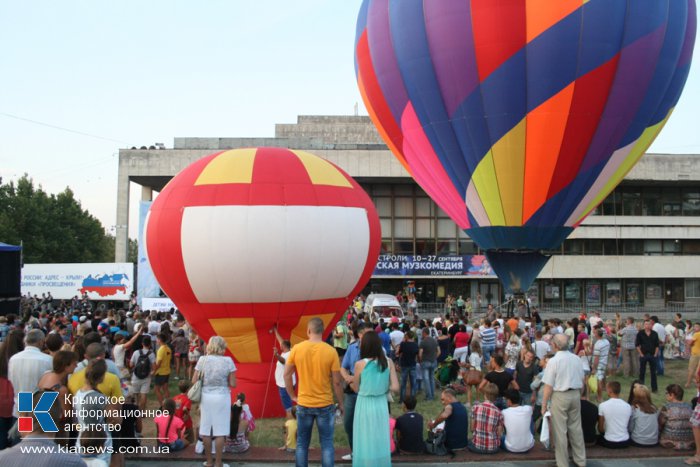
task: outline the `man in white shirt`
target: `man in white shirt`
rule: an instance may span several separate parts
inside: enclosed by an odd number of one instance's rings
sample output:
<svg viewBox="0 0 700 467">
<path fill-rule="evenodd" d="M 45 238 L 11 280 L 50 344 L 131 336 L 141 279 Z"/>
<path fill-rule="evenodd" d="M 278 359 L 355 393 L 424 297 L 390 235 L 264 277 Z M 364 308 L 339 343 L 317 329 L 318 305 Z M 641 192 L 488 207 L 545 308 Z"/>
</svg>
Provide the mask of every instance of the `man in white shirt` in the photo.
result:
<svg viewBox="0 0 700 467">
<path fill-rule="evenodd" d="M 591 330 L 595 328 L 602 320 L 601 316 L 599 311 L 596 311 L 589 319 L 590 328 Z"/>
<path fill-rule="evenodd" d="M 657 360 L 657 376 L 664 376 L 664 359 L 663 354 L 667 335 L 666 331 L 664 327 L 659 321 L 658 316 L 651 316 L 650 320 L 651 319 L 654 324 L 653 325 L 652 330 L 658 334 L 659 342 L 659 350 Z"/>
<path fill-rule="evenodd" d="M 276 360 L 275 379 L 282 404 L 287 414 L 287 418 L 291 418 L 293 403 L 286 390 L 284 375 L 285 365 L 288 357 L 291 351 L 291 342 L 282 338 L 276 326 L 272 328 L 280 348 L 281 352 L 280 354 L 276 347 L 273 350 L 273 354 Z M 296 386 L 296 374 L 292 375 L 293 386 Z"/>
<path fill-rule="evenodd" d="M 25 349 L 11 357 L 9 361 L 8 373 L 8 377 L 14 388 L 15 394 L 22 392 L 29 392 L 33 393 L 37 388 L 38 383 L 41 377 L 44 373 L 53 369 L 53 361 L 50 355 L 42 353 L 45 336 L 42 330 L 36 329 L 32 329 L 27 334 L 25 338 Z M 16 405 L 13 410 L 14 417 L 19 417 Z"/>
<path fill-rule="evenodd" d="M 610 348 L 610 344 L 608 340 L 605 336 L 605 332 L 602 328 L 594 329 L 594 334 L 596 338 L 593 351 L 593 363 L 591 371 L 595 371 L 598 381 L 597 399 L 599 404 L 602 399 L 602 389 L 605 384 L 605 379 Z"/>
<path fill-rule="evenodd" d="M 520 391 L 510 388 L 505 393 L 507 408 L 502 411 L 502 415 L 504 419 L 505 433 L 505 438 L 504 447 L 507 451 L 515 453 L 524 453 L 530 450 L 534 445 L 534 438 L 530 428 L 532 419 L 533 407 L 526 405 L 520 405 L 521 401 Z"/>
<path fill-rule="evenodd" d="M 392 353 L 391 357 L 393 359 L 399 346 L 404 340 L 404 332 L 400 331 L 397 323 L 392 323 L 391 327 L 392 331 L 388 334 L 391 340 L 392 349 Z"/>
<path fill-rule="evenodd" d="M 580 397 L 584 374 L 580 358 L 568 351 L 568 337 L 563 334 L 556 334 L 552 340 L 552 345 L 558 353 L 548 361 L 542 380 L 544 384 L 542 407 L 542 414 L 546 414 L 548 403 L 551 398 L 551 419 L 555 449 L 555 455 L 558 467 L 569 467 L 569 452 L 568 445 L 571 445 L 573 460 L 577 466 L 586 466 L 586 454 L 581 420 Z"/>
<path fill-rule="evenodd" d="M 620 383 L 616 381 L 611 381 L 606 384 L 606 389 L 609 399 L 599 405 L 599 415 L 598 430 L 600 433 L 598 441 L 598 445 L 609 448 L 625 448 L 629 446 L 629 434 L 628 427 L 632 412 L 631 406 L 619 397 L 621 389 Z"/>
<path fill-rule="evenodd" d="M 546 342 L 542 340 L 542 331 L 536 331 L 535 336 L 535 341 L 533 344 L 533 349 L 538 360 L 542 361 L 547 354 L 551 351 L 550 345 Z"/>
</svg>

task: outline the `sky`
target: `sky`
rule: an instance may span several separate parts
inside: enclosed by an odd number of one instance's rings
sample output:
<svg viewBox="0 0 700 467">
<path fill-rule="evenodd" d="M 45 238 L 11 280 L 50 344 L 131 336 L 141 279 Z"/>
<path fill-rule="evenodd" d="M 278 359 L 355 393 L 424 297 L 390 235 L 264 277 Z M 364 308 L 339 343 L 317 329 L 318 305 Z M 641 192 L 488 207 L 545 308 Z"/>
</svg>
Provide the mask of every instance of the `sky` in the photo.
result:
<svg viewBox="0 0 700 467">
<path fill-rule="evenodd" d="M 118 149 L 160 143 L 172 148 L 174 137 L 273 137 L 275 123 L 295 123 L 297 115 L 352 115 L 358 102 L 361 114 L 366 115 L 355 80 L 353 51 L 356 20 L 361 0 L 124 0 L 108 2 L 103 0 L 0 0 L 0 176 L 4 181 L 15 180 L 26 173 L 49 193 L 59 193 L 69 186 L 83 206 L 112 232 L 116 223 Z M 700 153 L 700 127 L 696 109 L 700 108 L 700 66 L 696 59 L 677 109 L 649 152 L 664 153 Z M 137 237 L 136 205 L 141 193 L 133 189 L 130 236 Z"/>
</svg>

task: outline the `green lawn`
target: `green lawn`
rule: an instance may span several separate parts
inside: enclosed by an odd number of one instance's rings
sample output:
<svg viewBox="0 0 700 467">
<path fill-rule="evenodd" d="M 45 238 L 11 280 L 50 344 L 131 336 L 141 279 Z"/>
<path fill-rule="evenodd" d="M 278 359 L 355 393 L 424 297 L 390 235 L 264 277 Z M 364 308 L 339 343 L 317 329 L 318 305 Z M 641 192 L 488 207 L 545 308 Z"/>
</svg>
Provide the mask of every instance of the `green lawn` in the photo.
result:
<svg viewBox="0 0 700 467">
<path fill-rule="evenodd" d="M 284 419 L 256 419 L 256 429 L 250 436 L 252 446 L 277 447 L 284 445 Z M 658 378 L 658 394 L 652 394 L 654 404 L 659 408 L 665 404 L 665 387 L 670 384 L 676 383 L 684 386 L 687 373 L 687 360 L 666 360 L 665 365 L 665 375 Z M 436 401 L 424 401 L 424 395 L 419 392 L 417 411 L 422 414 L 426 422 L 439 414 L 442 408 L 439 399 L 439 394 L 436 390 Z M 347 436 L 341 423 L 336 424 L 334 436 L 336 447 L 348 447 Z M 631 383 L 635 378 L 626 378 L 619 376 L 608 378 L 620 382 L 622 386 L 622 397 L 626 400 L 628 396 Z M 391 404 L 391 413 L 393 417 L 399 417 L 402 413 L 401 405 L 395 402 Z M 152 436 L 154 432 L 153 423 L 144 420 L 144 436 Z M 696 388 L 686 388 L 684 400 L 689 401 L 695 396 Z M 169 384 L 171 396 L 178 394 L 177 382 L 171 379 Z M 156 408 L 157 404 L 154 394 L 150 394 L 148 408 Z M 317 430 L 314 430 L 311 447 L 319 447 Z M 466 402 L 466 395 L 459 396 L 459 401 Z M 647 373 L 646 382 L 650 388 L 650 378 Z M 591 397 L 592 402 L 596 401 L 595 397 Z M 269 397 L 276 397 L 276 394 Z M 602 398 L 606 398 L 605 393 Z"/>
</svg>

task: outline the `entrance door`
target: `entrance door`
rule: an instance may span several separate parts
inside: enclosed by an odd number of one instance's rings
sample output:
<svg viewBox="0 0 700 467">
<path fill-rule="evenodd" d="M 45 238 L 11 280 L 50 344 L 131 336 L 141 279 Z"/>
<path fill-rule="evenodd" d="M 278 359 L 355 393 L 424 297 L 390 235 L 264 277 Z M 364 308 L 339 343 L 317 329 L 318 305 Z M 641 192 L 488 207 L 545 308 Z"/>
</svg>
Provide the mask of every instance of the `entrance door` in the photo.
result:
<svg viewBox="0 0 700 467">
<path fill-rule="evenodd" d="M 684 302 L 684 281 L 681 279 L 665 279 L 665 297 L 667 305 L 669 302 L 680 303 Z"/>
<path fill-rule="evenodd" d="M 481 306 L 485 308 L 488 304 L 492 304 L 495 308 L 500 302 L 500 287 L 498 282 L 481 282 L 479 286 L 479 291 L 481 298 Z"/>
</svg>

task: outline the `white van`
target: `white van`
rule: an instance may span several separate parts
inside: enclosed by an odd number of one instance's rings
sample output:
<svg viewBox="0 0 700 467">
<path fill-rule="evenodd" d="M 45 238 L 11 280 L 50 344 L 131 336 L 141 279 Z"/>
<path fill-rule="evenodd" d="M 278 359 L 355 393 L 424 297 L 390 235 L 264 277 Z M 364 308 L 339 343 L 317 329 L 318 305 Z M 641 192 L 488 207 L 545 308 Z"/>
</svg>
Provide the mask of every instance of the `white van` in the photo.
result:
<svg viewBox="0 0 700 467">
<path fill-rule="evenodd" d="M 384 318 L 386 322 L 392 317 L 392 313 L 396 311 L 396 316 L 402 321 L 404 317 L 404 312 L 396 297 L 390 294 L 376 294 L 372 293 L 366 298 L 364 311 L 370 318 L 374 322 L 378 322 L 379 318 Z"/>
</svg>

